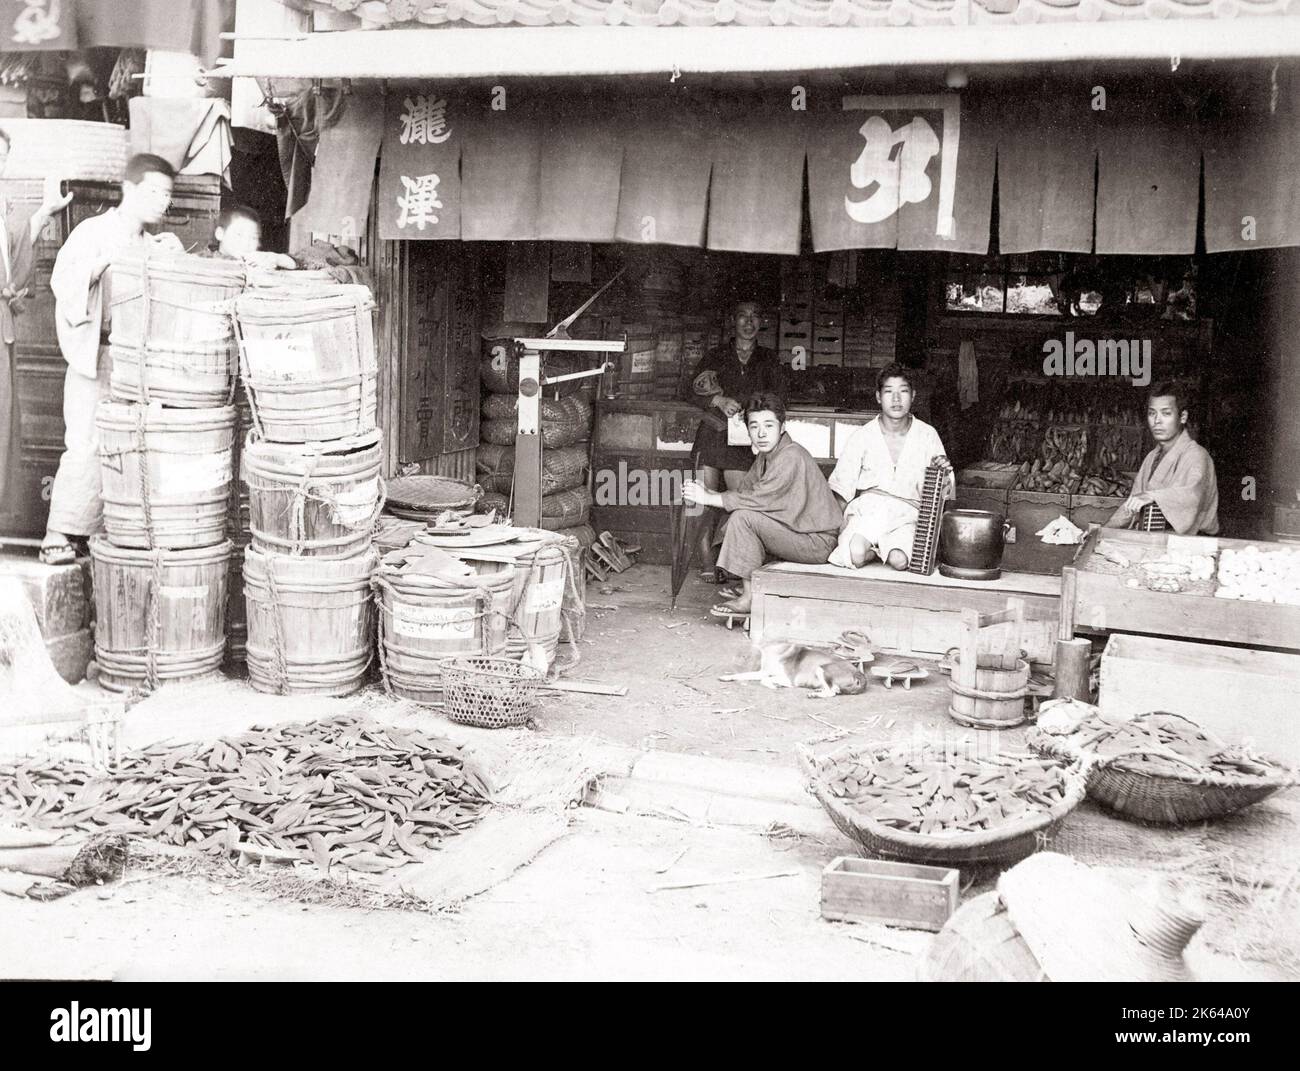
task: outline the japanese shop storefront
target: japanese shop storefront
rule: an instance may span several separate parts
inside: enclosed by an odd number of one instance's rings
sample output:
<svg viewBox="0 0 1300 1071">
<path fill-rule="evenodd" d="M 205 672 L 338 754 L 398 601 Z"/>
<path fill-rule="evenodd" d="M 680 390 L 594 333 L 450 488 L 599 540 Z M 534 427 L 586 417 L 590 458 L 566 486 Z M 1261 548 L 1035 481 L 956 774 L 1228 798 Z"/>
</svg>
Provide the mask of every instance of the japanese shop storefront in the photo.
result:
<svg viewBox="0 0 1300 1071">
<path fill-rule="evenodd" d="M 929 409 L 959 464 L 982 458 L 1005 361 L 1049 332 L 1081 327 L 1061 280 L 1087 276 L 1080 266 L 1131 262 L 1133 278 L 1199 260 L 1204 294 L 1212 280 L 1248 282 L 1260 296 L 1252 325 L 1231 332 L 1257 342 L 1253 432 L 1266 438 L 1257 470 L 1279 496 L 1298 480 L 1293 421 L 1269 419 L 1265 397 L 1285 412 L 1297 375 L 1281 366 L 1284 314 L 1265 300 L 1300 240 L 1299 122 L 1289 66 L 1245 64 L 1217 72 L 1121 74 L 985 71 L 961 91 L 941 91 L 943 70 L 754 79 L 742 88 L 725 77 L 688 79 L 688 88 L 631 78 L 418 81 L 396 66 L 393 81 L 357 80 L 338 125 L 322 134 L 304 226 L 317 233 L 366 235 L 379 282 L 391 462 L 471 478 L 478 437 L 480 327 L 500 321 L 550 325 L 573 309 L 551 263 L 574 243 L 590 247 L 587 294 L 630 259 L 666 251 L 676 263 L 697 258 L 705 275 L 722 264 L 748 278 L 771 276 L 771 342 L 783 349 L 790 264 L 810 260 L 820 282 L 829 275 L 842 291 L 888 285 L 897 311 L 890 355 L 927 370 Z M 810 353 L 807 380 L 829 405 L 868 403 L 881 347 L 854 361 L 842 330 L 838 352 Z M 1012 277 L 1052 283 L 1057 319 L 1011 316 Z M 1207 365 L 1215 346 L 1205 324 L 1156 326 L 1172 350 Z M 963 276 L 982 282 L 1000 270 L 1000 309 L 944 302 L 944 289 Z M 970 337 L 978 340 L 982 402 L 972 411 L 958 399 L 959 350 Z M 493 276 L 531 295 L 535 316 L 508 316 L 494 303 Z M 1154 286 L 1161 301 L 1180 284 Z"/>
</svg>

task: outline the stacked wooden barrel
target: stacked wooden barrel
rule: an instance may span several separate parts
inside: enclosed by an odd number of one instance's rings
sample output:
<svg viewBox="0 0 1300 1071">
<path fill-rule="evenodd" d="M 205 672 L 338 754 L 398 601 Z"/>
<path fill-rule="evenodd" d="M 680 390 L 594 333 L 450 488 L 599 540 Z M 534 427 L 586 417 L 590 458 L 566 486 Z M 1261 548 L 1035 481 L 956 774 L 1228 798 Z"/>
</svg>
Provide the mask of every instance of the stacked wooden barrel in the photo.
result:
<svg viewBox="0 0 1300 1071">
<path fill-rule="evenodd" d="M 110 396 L 96 410 L 105 533 L 91 540 L 96 608 L 96 657 L 101 685 L 116 690 L 143 689 L 214 672 L 222 662 L 228 570 L 232 546 L 226 535 L 228 506 L 234 481 L 236 353 L 230 303 L 244 285 L 244 268 L 237 261 L 150 252 L 119 257 L 112 265 L 114 312 L 110 348 Z"/>
<path fill-rule="evenodd" d="M 362 687 L 374 648 L 374 616 L 370 582 L 378 563 L 373 531 L 384 502 L 380 437 L 377 427 L 377 373 L 372 320 L 374 301 L 368 288 L 360 285 L 296 284 L 287 276 L 281 285 L 250 287 L 235 303 L 242 385 L 248 400 L 252 428 L 241 450 L 240 476 L 247 493 L 248 542 L 242 560 L 247 670 L 253 687 L 264 692 L 345 695 Z"/>
</svg>

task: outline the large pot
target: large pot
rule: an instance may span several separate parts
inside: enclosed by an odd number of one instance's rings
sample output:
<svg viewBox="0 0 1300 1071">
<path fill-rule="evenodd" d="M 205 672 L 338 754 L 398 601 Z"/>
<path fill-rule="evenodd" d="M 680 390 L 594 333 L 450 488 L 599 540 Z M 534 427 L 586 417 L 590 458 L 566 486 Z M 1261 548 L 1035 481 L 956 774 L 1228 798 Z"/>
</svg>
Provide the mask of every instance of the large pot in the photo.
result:
<svg viewBox="0 0 1300 1071">
<path fill-rule="evenodd" d="M 939 570 L 942 575 L 969 580 L 991 580 L 999 578 L 1007 524 L 1004 515 L 991 511 L 949 508 L 942 514 L 939 551 Z"/>
</svg>

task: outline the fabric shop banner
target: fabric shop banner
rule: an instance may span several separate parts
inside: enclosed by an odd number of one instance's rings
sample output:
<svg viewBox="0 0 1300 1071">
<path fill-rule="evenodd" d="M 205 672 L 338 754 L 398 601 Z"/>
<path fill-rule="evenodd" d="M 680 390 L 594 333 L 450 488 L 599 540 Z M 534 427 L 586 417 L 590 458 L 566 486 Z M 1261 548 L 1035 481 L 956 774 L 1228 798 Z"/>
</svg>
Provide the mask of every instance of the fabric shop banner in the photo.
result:
<svg viewBox="0 0 1300 1071">
<path fill-rule="evenodd" d="M 457 239 L 461 237 L 461 191 L 460 168 L 466 112 L 461 96 L 442 88 L 430 86 L 390 95 L 385 109 L 378 194 L 379 237 L 383 239 Z"/>
</svg>

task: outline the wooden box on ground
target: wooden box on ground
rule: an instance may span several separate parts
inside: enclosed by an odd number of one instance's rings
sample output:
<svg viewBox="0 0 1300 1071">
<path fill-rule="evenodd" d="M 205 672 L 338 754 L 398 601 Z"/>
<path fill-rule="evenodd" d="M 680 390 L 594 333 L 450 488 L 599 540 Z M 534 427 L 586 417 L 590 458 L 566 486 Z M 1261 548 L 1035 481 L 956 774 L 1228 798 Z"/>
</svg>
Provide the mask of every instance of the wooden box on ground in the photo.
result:
<svg viewBox="0 0 1300 1071">
<path fill-rule="evenodd" d="M 1002 488 L 966 485 L 958 483 L 956 491 L 956 504 L 958 508 L 989 511 L 1000 514 L 1006 518 L 1008 514 L 1008 489 Z"/>
<path fill-rule="evenodd" d="M 1076 554 L 1074 564 L 1063 569 L 1061 584 L 1062 637 L 1072 636 L 1075 630 L 1122 631 L 1300 651 L 1300 606 L 1232 599 L 1186 593 L 1165 593 L 1127 586 L 1123 576 L 1088 569 L 1102 539 L 1119 549 L 1131 548 L 1130 559 L 1139 560 L 1147 550 L 1163 553 L 1171 538 L 1169 534 L 1098 528 L 1090 532 Z M 1246 541 L 1215 537 L 1205 542 L 1219 549 L 1242 549 L 1251 544 Z"/>
<path fill-rule="evenodd" d="M 754 602 L 750 628 L 753 643 L 771 640 L 812 643 L 832 643 L 847 629 L 861 630 L 871 637 L 873 650 L 936 659 L 961 643 L 961 611 L 970 607 L 984 614 L 1005 610 L 1009 596 L 1025 602 L 1025 620 L 1020 642 L 1032 663 L 1045 667 L 1053 662 L 1059 615 L 1059 581 L 1056 577 L 1005 571 L 998 580 L 981 583 L 945 577 L 937 572 L 927 577 L 876 564 L 856 572 L 831 566 L 772 563 L 757 571 L 753 577 Z"/>
<path fill-rule="evenodd" d="M 1170 711 L 1191 718 L 1231 744 L 1249 738 L 1258 752 L 1293 765 L 1300 764 L 1300 655 L 1144 636 L 1116 634 L 1109 638 L 1101 662 L 1099 706 L 1103 714 L 1129 716 L 1156 710 Z"/>
<path fill-rule="evenodd" d="M 938 932 L 957 908 L 959 896 L 959 871 L 953 869 L 847 857 L 837 857 L 823 869 L 821 904 L 822 916 L 828 920 L 875 923 Z"/>
</svg>

